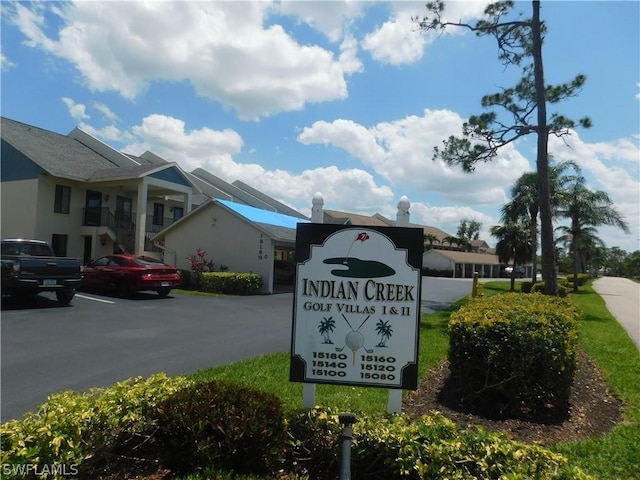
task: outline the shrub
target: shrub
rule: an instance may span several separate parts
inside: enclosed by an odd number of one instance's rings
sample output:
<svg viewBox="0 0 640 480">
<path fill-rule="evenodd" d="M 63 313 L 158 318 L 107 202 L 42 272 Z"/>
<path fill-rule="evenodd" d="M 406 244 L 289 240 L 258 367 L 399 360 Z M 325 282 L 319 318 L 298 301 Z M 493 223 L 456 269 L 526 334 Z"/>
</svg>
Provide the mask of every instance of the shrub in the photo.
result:
<svg viewBox="0 0 640 480">
<path fill-rule="evenodd" d="M 504 478 L 515 479 L 585 479 L 590 478 L 575 467 L 569 466 L 566 458 L 536 445 L 527 445 L 511 441 L 502 433 L 489 433 L 480 428 L 458 429 L 453 422 L 438 414 L 413 420 L 403 414 L 385 418 L 359 418 L 353 427 L 352 459 L 351 470 L 353 478 L 373 480 L 471 479 L 475 478 L 492 479 Z M 339 468 L 339 437 L 343 426 L 339 424 L 337 412 L 317 407 L 312 410 L 292 416 L 289 421 L 289 447 L 287 464 L 296 466 L 298 475 L 307 475 L 312 479 L 334 478 Z"/>
<path fill-rule="evenodd" d="M 450 340 L 449 357 L 452 382 L 459 393 L 462 405 L 479 410 L 486 414 L 520 416 L 533 415 L 549 408 L 566 409 L 575 370 L 579 311 L 575 306 L 560 298 L 537 294 L 525 295 L 513 293 L 473 299 L 450 317 Z"/>
<path fill-rule="evenodd" d="M 211 260 L 207 260 L 207 253 L 205 250 L 198 248 L 195 254 L 191 254 L 186 257 L 189 262 L 191 271 L 190 280 L 194 283 L 197 289 L 201 286 L 202 278 L 204 272 L 212 272 L 215 268 L 215 263 Z"/>
<path fill-rule="evenodd" d="M 47 466 L 56 465 L 72 466 L 87 475 L 109 463 L 117 462 L 121 456 L 125 456 L 147 440 L 147 434 L 156 416 L 155 409 L 158 403 L 169 395 L 188 385 L 189 381 L 181 377 L 168 377 L 163 374 L 157 374 L 147 379 L 137 378 L 117 383 L 108 389 L 97 388 L 85 393 L 66 391 L 52 395 L 37 411 L 27 413 L 22 420 L 13 420 L 0 425 L 1 464 L 11 466 L 30 465 L 38 467 L 38 471 L 43 471 Z M 63 478 L 55 474 L 50 478 Z"/>
<path fill-rule="evenodd" d="M 422 275 L 425 276 L 443 277 L 447 277 L 449 278 L 453 277 L 453 270 L 449 269 L 442 269 L 444 270 L 436 269 L 432 269 L 424 267 L 423 267 L 422 271 Z"/>
<path fill-rule="evenodd" d="M 558 283 L 558 295 L 561 297 L 566 297 L 571 289 L 567 283 L 559 280 Z M 545 294 L 545 282 L 538 282 L 531 287 L 531 293 L 536 293 Z"/>
<path fill-rule="evenodd" d="M 581 286 L 585 284 L 587 280 L 588 280 L 592 277 L 588 274 L 580 273 L 577 276 L 577 282 L 578 286 Z M 569 274 L 565 279 L 565 280 L 572 289 L 573 287 L 574 280 L 574 276 L 573 274 Z"/>
<path fill-rule="evenodd" d="M 525 294 L 531 293 L 532 288 L 534 284 L 530 281 L 524 281 L 522 282 L 521 283 L 521 293 L 527 293 Z"/>
<path fill-rule="evenodd" d="M 158 436 L 163 448 L 162 457 L 165 466 L 176 472 L 188 472 L 213 466 L 231 470 L 243 474 L 259 474 L 274 471 L 280 464 L 284 443 L 285 429 L 281 401 L 273 395 L 252 388 L 221 381 L 212 381 L 193 385 L 180 391 L 163 401 L 159 408 L 158 425 Z"/>
<path fill-rule="evenodd" d="M 259 293 L 262 281 L 262 276 L 258 274 L 250 273 L 219 272 L 202 273 L 202 281 L 200 289 L 210 293 L 216 293 L 236 295 L 251 295 Z"/>
</svg>

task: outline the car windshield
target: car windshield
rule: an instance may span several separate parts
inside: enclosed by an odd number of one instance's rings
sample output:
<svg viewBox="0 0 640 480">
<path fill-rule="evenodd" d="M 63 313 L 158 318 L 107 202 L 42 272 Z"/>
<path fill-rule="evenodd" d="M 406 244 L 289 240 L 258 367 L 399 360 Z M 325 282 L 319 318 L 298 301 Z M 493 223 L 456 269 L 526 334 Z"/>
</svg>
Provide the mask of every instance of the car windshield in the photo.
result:
<svg viewBox="0 0 640 480">
<path fill-rule="evenodd" d="M 134 257 L 136 258 L 132 258 L 133 262 L 141 266 L 163 266 L 164 264 L 158 260 L 148 257 Z"/>
</svg>

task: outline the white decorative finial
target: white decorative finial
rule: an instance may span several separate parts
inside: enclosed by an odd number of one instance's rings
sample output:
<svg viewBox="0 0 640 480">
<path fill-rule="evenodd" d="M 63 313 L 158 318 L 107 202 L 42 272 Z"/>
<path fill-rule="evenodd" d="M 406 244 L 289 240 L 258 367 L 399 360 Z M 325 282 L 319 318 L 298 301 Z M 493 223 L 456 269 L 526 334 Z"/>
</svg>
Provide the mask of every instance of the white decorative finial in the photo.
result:
<svg viewBox="0 0 640 480">
<path fill-rule="evenodd" d="M 318 191 L 314 196 L 312 200 L 312 206 L 311 223 L 323 223 L 324 219 L 324 215 L 323 210 L 324 200 L 322 194 Z"/>
<path fill-rule="evenodd" d="M 401 227 L 407 227 L 409 224 L 409 216 L 410 202 L 407 196 L 403 195 L 400 199 L 398 203 L 398 208 L 396 222 L 396 226 Z"/>
</svg>

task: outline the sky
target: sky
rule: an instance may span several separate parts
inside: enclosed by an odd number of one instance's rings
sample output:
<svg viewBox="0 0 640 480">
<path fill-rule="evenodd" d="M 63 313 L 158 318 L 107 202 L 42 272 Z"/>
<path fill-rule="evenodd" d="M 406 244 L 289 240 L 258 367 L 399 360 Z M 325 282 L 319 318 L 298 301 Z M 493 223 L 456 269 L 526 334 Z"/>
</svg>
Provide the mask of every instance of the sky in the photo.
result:
<svg viewBox="0 0 640 480">
<path fill-rule="evenodd" d="M 495 246 L 488 229 L 500 223 L 500 208 L 510 200 L 511 187 L 523 173 L 535 170 L 535 136 L 528 136 L 504 148 L 493 162 L 478 165 L 472 175 L 433 159 L 433 148 L 452 135 L 460 136 L 463 121 L 482 112 L 481 97 L 515 85 L 522 71 L 499 63 L 495 40 L 451 27 L 442 35 L 420 32 L 412 18 L 426 15 L 424 2 L 258 1 L 157 1 L 3 2 L 1 6 L 1 116 L 66 135 L 77 126 L 119 151 L 137 155 L 150 151 L 188 171 L 200 167 L 229 182 L 239 179 L 309 216 L 314 194 L 322 193 L 325 208 L 368 215 L 378 213 L 394 219 L 401 196 L 409 198 L 411 222 L 437 227 L 454 236 L 462 219 L 481 221 L 481 238 Z M 574 160 L 579 165 L 590 189 L 606 191 L 630 227 L 631 233 L 607 227 L 597 229 L 606 245 L 632 252 L 640 248 L 640 1 L 542 1 L 541 16 L 547 27 L 543 50 L 546 83 L 566 83 L 581 73 L 588 81 L 577 96 L 548 107 L 549 113 L 559 112 L 576 120 L 589 115 L 593 128 L 572 130 L 568 136 L 550 138 L 549 150 L 556 161 Z M 445 19 L 471 23 L 479 19 L 488 1 L 446 2 Z M 518 1 L 513 12 L 531 16 L 531 2 Z"/>
</svg>

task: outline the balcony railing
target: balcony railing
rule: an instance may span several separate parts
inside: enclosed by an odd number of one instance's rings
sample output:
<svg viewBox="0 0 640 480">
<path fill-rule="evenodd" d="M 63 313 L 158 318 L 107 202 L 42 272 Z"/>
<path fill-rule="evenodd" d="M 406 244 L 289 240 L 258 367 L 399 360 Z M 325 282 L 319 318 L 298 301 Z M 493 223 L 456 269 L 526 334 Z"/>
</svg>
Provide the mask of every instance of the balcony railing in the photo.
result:
<svg viewBox="0 0 640 480">
<path fill-rule="evenodd" d="M 123 250 L 131 252 L 134 250 L 135 234 L 136 225 L 130 215 L 124 212 L 111 212 L 108 207 L 94 208 L 83 208 L 82 221 L 82 226 L 105 226 L 111 228 L 115 234 L 119 245 Z M 145 251 L 160 251 L 151 241 L 151 237 L 174 222 L 175 218 L 164 218 L 160 219 L 161 223 L 148 214 L 146 222 L 149 228 L 145 230 Z"/>
<path fill-rule="evenodd" d="M 107 207 L 89 207 L 87 208 L 83 208 L 82 221 L 82 226 L 106 226 L 110 228 L 116 233 L 116 219 L 114 214 L 110 212 Z"/>
</svg>

